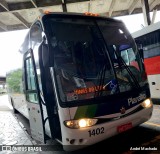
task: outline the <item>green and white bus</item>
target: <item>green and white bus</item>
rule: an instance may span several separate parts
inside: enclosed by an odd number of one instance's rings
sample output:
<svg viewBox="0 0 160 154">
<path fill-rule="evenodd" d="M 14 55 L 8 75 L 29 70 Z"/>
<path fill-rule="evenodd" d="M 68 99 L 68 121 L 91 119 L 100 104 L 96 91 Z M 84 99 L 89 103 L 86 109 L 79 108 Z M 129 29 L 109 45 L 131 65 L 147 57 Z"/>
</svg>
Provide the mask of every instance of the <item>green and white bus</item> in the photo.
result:
<svg viewBox="0 0 160 154">
<path fill-rule="evenodd" d="M 14 108 L 28 118 L 30 123 L 31 134 L 34 139 L 45 143 L 48 138 L 59 141 L 63 146 L 65 150 L 74 150 L 79 149 L 85 146 L 89 146 L 132 128 L 145 122 L 151 117 L 153 108 L 152 102 L 150 98 L 150 92 L 143 61 L 139 54 L 136 44 L 125 26 L 123 22 L 114 19 L 103 17 L 88 13 L 84 14 L 66 13 L 48 13 L 40 16 L 32 25 L 19 51 L 23 54 L 22 81 L 21 95 L 12 91 L 10 97 Z"/>
</svg>

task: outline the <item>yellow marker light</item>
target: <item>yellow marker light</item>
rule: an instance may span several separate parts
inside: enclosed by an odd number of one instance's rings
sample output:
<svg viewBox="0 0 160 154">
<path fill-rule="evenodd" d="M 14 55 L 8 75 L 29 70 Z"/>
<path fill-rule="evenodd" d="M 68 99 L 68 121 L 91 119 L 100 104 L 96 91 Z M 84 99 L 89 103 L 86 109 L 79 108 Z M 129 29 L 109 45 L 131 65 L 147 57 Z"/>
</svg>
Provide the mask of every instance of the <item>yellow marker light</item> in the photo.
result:
<svg viewBox="0 0 160 154">
<path fill-rule="evenodd" d="M 141 105 L 145 108 L 150 108 L 152 105 L 152 101 L 150 99 L 146 99 Z"/>
<path fill-rule="evenodd" d="M 88 12 L 83 13 L 86 15 L 87 15 L 91 14 Z"/>
<path fill-rule="evenodd" d="M 99 16 L 99 14 L 89 13 L 91 12 L 85 12 L 84 14 L 87 16 Z"/>
<path fill-rule="evenodd" d="M 79 126 L 80 128 L 88 126 L 87 125 L 87 121 L 85 119 L 81 119 L 80 121 L 79 119 Z"/>
<path fill-rule="evenodd" d="M 49 11 L 48 10 L 44 11 L 44 14 L 48 14 L 52 12 Z"/>
<path fill-rule="evenodd" d="M 94 16 L 99 16 L 99 14 L 94 14 Z"/>
</svg>

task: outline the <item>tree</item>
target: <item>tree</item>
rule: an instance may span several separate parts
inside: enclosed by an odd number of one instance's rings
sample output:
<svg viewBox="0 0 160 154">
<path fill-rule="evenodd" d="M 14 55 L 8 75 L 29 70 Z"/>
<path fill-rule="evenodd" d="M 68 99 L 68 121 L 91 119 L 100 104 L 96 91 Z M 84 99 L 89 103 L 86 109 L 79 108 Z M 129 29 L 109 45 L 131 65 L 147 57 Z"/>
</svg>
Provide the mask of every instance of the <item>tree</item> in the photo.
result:
<svg viewBox="0 0 160 154">
<path fill-rule="evenodd" d="M 8 92 L 15 93 L 21 93 L 22 91 L 22 69 L 17 69 L 12 71 L 8 73 L 7 73 L 6 77 L 6 81 L 8 89 Z"/>
</svg>

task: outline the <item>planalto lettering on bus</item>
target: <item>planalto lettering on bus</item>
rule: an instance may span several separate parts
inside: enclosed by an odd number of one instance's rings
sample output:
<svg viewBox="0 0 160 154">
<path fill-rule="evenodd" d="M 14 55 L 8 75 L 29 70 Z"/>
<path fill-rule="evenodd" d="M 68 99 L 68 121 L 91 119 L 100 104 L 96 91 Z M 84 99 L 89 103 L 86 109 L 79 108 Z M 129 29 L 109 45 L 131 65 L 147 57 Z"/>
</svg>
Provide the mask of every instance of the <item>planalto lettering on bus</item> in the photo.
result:
<svg viewBox="0 0 160 154">
<path fill-rule="evenodd" d="M 133 98 L 132 97 L 128 99 L 128 102 L 129 106 L 139 102 L 146 99 L 146 94 L 141 94 L 137 97 Z"/>
</svg>

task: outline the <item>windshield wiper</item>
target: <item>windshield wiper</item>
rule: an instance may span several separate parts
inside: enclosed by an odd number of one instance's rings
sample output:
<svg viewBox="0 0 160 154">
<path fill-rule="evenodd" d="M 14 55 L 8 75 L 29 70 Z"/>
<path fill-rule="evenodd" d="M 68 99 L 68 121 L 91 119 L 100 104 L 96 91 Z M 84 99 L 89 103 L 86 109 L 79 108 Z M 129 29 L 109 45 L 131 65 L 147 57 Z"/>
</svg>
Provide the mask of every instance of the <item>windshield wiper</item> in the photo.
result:
<svg viewBox="0 0 160 154">
<path fill-rule="evenodd" d="M 103 66 L 99 73 L 98 74 L 97 79 L 98 77 L 99 83 L 97 87 L 97 91 L 95 91 L 94 97 L 100 97 L 101 96 L 103 91 L 104 91 L 103 88 L 105 78 L 106 68 L 107 68 L 106 64 L 104 65 Z"/>
<path fill-rule="evenodd" d="M 136 78 L 132 72 L 126 64 L 122 57 L 118 55 L 117 51 L 116 49 L 115 53 L 117 57 L 117 59 L 119 62 L 120 69 L 122 70 L 122 67 L 123 65 L 124 67 L 127 71 L 128 73 L 131 77 L 133 81 L 132 83 L 132 81 L 130 82 L 132 86 L 133 87 L 137 86 L 135 87 L 139 89 L 140 88 L 141 88 L 139 83 Z M 122 66 L 121 65 L 122 63 Z M 134 85 L 134 83 L 135 83 L 135 84 Z"/>
</svg>

